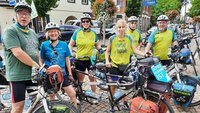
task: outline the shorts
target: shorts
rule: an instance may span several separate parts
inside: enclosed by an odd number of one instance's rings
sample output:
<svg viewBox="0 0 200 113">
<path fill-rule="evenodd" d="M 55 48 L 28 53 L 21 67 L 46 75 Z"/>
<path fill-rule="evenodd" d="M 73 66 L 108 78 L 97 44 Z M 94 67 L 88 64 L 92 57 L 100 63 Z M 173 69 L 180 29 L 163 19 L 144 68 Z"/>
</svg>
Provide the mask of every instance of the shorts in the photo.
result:
<svg viewBox="0 0 200 113">
<path fill-rule="evenodd" d="M 87 69 L 88 70 L 90 70 L 91 65 L 91 61 L 89 60 L 76 60 L 75 62 L 75 66 L 77 70 L 84 71 Z"/>
<path fill-rule="evenodd" d="M 70 85 L 71 85 L 69 81 L 68 76 L 63 76 L 63 80 L 64 78 L 63 82 L 62 87 L 66 87 Z"/>
<path fill-rule="evenodd" d="M 119 69 L 115 67 L 111 67 L 110 70 L 110 74 L 117 75 L 123 75 L 123 72 L 119 70 Z M 118 81 L 119 79 L 119 77 L 115 76 L 111 76 L 111 80 L 114 81 Z"/>
<path fill-rule="evenodd" d="M 28 86 L 36 86 L 38 85 L 34 83 L 33 84 L 31 80 L 26 80 L 28 81 L 10 81 L 10 85 L 12 98 L 12 103 L 21 102 L 19 101 L 24 101 L 25 100 L 26 88 Z"/>
</svg>

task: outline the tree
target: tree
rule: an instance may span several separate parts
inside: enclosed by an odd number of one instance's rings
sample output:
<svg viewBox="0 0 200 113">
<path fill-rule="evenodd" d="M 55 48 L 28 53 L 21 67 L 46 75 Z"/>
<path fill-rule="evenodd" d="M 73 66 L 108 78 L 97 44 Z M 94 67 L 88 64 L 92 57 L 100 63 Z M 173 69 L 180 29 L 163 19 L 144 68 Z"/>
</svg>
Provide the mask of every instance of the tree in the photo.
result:
<svg viewBox="0 0 200 113">
<path fill-rule="evenodd" d="M 127 2 L 127 6 L 125 12 L 126 16 L 129 17 L 134 15 L 135 16 L 139 16 L 140 14 L 140 9 L 142 8 L 141 5 L 142 0 L 128 0 Z"/>
<path fill-rule="evenodd" d="M 200 16 L 200 0 L 191 0 L 192 6 L 189 10 L 189 16 L 193 17 L 196 16 Z"/>
<path fill-rule="evenodd" d="M 153 18 L 154 23 L 155 22 L 158 16 L 162 14 L 166 14 L 168 11 L 173 10 L 180 11 L 181 7 L 181 1 L 179 0 L 157 0 L 157 2 L 156 6 L 153 6 L 152 8 L 154 20 Z M 172 17 L 174 18 L 173 15 Z"/>
<path fill-rule="evenodd" d="M 34 0 L 34 3 L 39 17 L 42 18 L 41 25 L 41 26 L 43 30 L 45 25 L 44 21 L 46 16 L 47 16 L 47 12 L 52 10 L 52 8 L 56 8 L 59 4 L 57 4 L 57 1 L 61 1 L 59 0 Z M 31 5 L 32 0 L 26 0 L 27 3 Z"/>
<path fill-rule="evenodd" d="M 60 1 L 58 0 L 34 0 L 35 6 L 37 10 L 39 18 L 40 17 L 45 17 L 47 14 L 47 12 L 52 10 L 52 8 L 54 8 L 58 6 L 57 1 Z M 25 1 L 29 4 L 31 4 L 32 0 L 27 0 Z"/>
</svg>

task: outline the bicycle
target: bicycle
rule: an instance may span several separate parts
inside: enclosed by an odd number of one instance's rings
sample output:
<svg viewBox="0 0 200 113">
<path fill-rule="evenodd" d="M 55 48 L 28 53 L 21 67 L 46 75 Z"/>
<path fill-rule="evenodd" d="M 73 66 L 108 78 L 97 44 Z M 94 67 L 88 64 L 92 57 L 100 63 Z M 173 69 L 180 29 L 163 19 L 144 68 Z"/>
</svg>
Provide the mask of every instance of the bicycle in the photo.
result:
<svg viewBox="0 0 200 113">
<path fill-rule="evenodd" d="M 171 91 L 171 85 L 167 83 L 165 84 L 156 80 L 150 80 L 150 77 L 147 77 L 149 74 L 149 76 L 152 74 L 148 71 L 147 73 L 146 70 L 149 70 L 150 67 L 158 63 L 158 61 L 152 61 L 152 58 L 144 58 L 142 59 L 132 59 L 132 61 L 126 68 L 123 75 L 113 75 L 106 73 L 106 83 L 102 84 L 103 85 L 108 85 L 108 89 L 110 96 L 109 100 L 111 107 L 111 112 L 115 112 L 116 110 L 113 108 L 116 106 L 118 111 L 124 110 L 120 108 L 119 103 L 123 98 L 133 93 L 132 98 L 136 97 L 137 96 L 142 96 L 146 98 L 144 99 L 148 99 L 154 101 L 156 100 L 156 102 L 159 106 L 162 101 L 166 107 L 167 106 L 168 109 L 170 113 L 174 113 L 173 109 L 165 99 L 162 94 L 170 93 Z M 111 92 L 110 85 L 115 85 L 119 87 L 117 88 L 124 90 L 128 90 L 128 92 L 126 93 L 122 93 L 117 99 L 115 98 L 114 100 L 114 97 Z M 116 82 L 118 83 L 112 83 L 108 80 L 108 76 L 116 76 L 120 77 L 119 81 Z M 97 67 L 105 68 L 105 64 L 96 64 Z M 161 84 L 165 86 L 165 88 L 163 89 L 158 89 L 156 88 Z M 124 109 L 127 111 L 127 110 L 130 111 L 129 106 L 126 106 L 129 109 Z M 156 85 L 157 87 L 152 87 L 149 86 L 154 86 Z"/>
<path fill-rule="evenodd" d="M 188 102 L 185 97 L 183 99 L 182 96 L 178 97 L 174 97 L 173 95 L 173 98 L 177 99 L 181 102 L 182 101 L 186 101 L 181 104 L 182 103 L 176 103 L 184 107 L 191 107 L 196 106 L 200 104 L 200 99 L 196 98 L 195 99 L 195 95 L 198 95 L 198 91 L 197 88 L 200 87 L 200 80 L 198 76 L 194 76 L 182 73 L 184 72 L 182 71 L 184 71 L 186 67 L 185 66 L 186 62 L 184 61 L 188 60 L 180 57 L 180 52 L 174 52 L 176 53 L 172 53 L 168 56 L 171 58 L 172 64 L 165 68 L 168 68 L 166 69 L 169 74 L 172 78 L 173 80 L 173 84 L 178 83 L 182 84 L 187 85 L 193 86 L 195 90 L 193 97 L 191 98 L 191 102 L 187 103 L 189 104 L 184 104 Z M 179 100 L 180 99 L 182 100 Z"/>
<path fill-rule="evenodd" d="M 70 102 L 63 100 L 59 94 L 58 93 L 59 90 L 57 88 L 53 87 L 50 89 L 49 88 L 49 83 L 48 85 L 50 79 L 47 77 L 53 77 L 52 79 L 57 77 L 60 70 L 57 69 L 58 65 L 54 65 L 47 68 L 46 68 L 44 64 L 39 70 L 38 73 L 33 76 L 33 81 L 38 83 L 38 86 L 31 86 L 26 89 L 36 90 L 35 91 L 28 93 L 28 98 L 32 100 L 29 100 L 30 105 L 26 111 L 24 112 L 29 113 L 56 113 L 60 112 L 69 113 L 79 113 L 79 112 L 76 107 L 71 104 Z M 54 93 L 58 99 L 56 100 L 48 100 L 48 94 L 53 92 Z M 54 70 L 53 73 L 49 73 L 50 70 Z M 56 81 L 53 83 L 56 84 Z M 2 93 L 1 96 L 3 95 Z M 6 88 L 5 86 L 4 88 Z M 4 104 L 3 102 L 2 104 Z M 33 102 L 30 102 L 31 101 Z"/>
</svg>

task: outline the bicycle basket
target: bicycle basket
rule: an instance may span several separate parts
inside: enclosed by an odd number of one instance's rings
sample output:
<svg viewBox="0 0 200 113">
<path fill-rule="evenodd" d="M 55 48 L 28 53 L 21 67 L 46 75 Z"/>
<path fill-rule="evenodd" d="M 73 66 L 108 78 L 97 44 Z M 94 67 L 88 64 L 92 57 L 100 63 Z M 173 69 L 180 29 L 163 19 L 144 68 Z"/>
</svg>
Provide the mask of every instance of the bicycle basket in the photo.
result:
<svg viewBox="0 0 200 113">
<path fill-rule="evenodd" d="M 49 88 L 46 90 L 50 89 L 56 91 L 58 91 L 60 88 L 60 84 L 62 84 L 63 80 L 62 68 L 60 66 L 56 65 L 53 65 L 48 68 L 47 69 L 46 76 L 47 74 L 47 80 L 48 82 L 46 83 L 50 84 L 46 87 Z"/>
</svg>

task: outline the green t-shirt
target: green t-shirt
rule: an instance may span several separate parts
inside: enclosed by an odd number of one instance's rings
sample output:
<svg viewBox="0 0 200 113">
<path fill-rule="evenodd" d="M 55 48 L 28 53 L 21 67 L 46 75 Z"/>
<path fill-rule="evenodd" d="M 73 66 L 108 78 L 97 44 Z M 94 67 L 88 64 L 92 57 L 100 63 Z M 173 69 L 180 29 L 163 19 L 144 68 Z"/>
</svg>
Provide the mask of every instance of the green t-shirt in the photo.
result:
<svg viewBox="0 0 200 113">
<path fill-rule="evenodd" d="M 119 37 L 115 35 L 111 37 L 110 40 L 111 48 L 111 52 L 110 57 L 112 61 L 112 66 L 117 67 L 117 65 L 115 64 L 121 65 L 125 65 L 129 63 L 130 61 L 130 56 L 132 52 L 132 47 L 131 49 L 132 41 L 132 40 L 130 36 L 129 35 L 125 35 L 124 40 L 119 40 Z"/>
<path fill-rule="evenodd" d="M 39 62 L 38 53 L 38 48 L 39 44 L 38 41 L 37 36 L 33 30 L 29 29 L 29 32 L 23 32 L 20 28 L 15 25 L 11 25 L 13 26 L 8 27 L 3 34 L 4 53 L 6 66 L 6 75 L 7 81 L 18 81 L 31 80 L 31 67 L 27 65 L 26 65 L 17 59 L 13 54 L 10 49 L 14 48 L 19 47 L 29 55 L 34 61 Z"/>
</svg>

